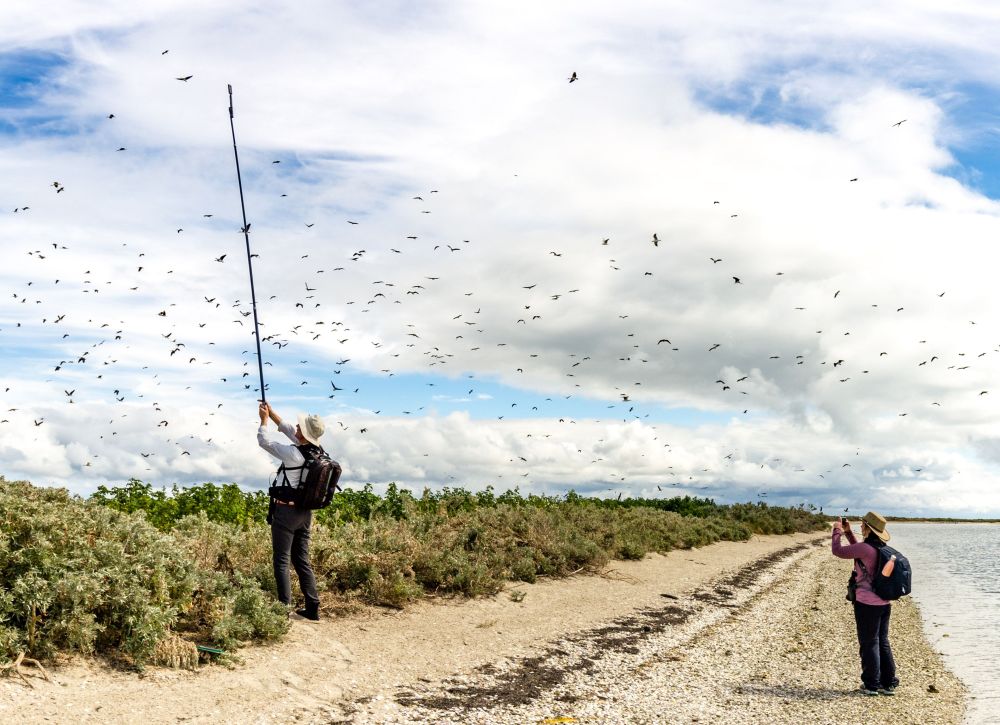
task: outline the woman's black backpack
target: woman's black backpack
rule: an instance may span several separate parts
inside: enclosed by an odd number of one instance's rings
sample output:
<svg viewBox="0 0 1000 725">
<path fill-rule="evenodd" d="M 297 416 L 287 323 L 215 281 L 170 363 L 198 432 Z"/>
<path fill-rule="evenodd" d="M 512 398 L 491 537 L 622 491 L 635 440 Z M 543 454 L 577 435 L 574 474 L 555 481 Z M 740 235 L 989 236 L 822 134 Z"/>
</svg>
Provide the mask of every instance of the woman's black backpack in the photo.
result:
<svg viewBox="0 0 1000 725">
<path fill-rule="evenodd" d="M 283 463 L 278 470 L 278 475 L 282 477 L 282 482 L 269 488 L 270 497 L 277 500 L 294 503 L 296 507 L 312 510 L 324 508 L 330 504 L 336 491 L 341 490 L 338 484 L 342 471 L 340 464 L 332 460 L 322 448 L 309 444 L 297 446 L 305 461 L 302 466 L 286 467 Z M 287 475 L 289 471 L 301 471 L 298 485 L 292 485 Z"/>
<path fill-rule="evenodd" d="M 876 569 L 873 575 L 872 587 L 875 594 L 885 601 L 893 601 L 910 594 L 912 590 L 911 577 L 912 572 L 908 559 L 896 550 L 888 546 L 882 546 L 877 548 L 878 555 Z M 897 558 L 890 576 L 884 576 L 882 572 L 884 567 L 893 555 Z"/>
</svg>

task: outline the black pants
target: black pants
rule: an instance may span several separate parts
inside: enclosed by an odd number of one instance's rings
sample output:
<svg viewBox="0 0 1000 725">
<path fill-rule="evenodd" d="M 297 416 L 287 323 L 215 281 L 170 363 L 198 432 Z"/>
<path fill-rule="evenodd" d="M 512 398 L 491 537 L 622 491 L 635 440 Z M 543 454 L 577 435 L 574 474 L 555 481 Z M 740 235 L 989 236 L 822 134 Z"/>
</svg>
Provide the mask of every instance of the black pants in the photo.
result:
<svg viewBox="0 0 1000 725">
<path fill-rule="evenodd" d="M 278 599 L 284 604 L 291 605 L 291 589 L 288 565 L 290 560 L 295 569 L 306 604 L 310 607 L 318 607 L 319 603 L 315 578 L 309 558 L 310 527 L 312 518 L 311 511 L 288 506 L 275 505 L 271 525 L 274 576 L 277 584 Z"/>
<path fill-rule="evenodd" d="M 865 688 L 872 690 L 898 686 L 899 681 L 896 675 L 896 669 L 888 635 L 891 610 L 891 605 L 874 606 L 854 602 L 854 610 L 862 667 L 862 681 Z"/>
</svg>

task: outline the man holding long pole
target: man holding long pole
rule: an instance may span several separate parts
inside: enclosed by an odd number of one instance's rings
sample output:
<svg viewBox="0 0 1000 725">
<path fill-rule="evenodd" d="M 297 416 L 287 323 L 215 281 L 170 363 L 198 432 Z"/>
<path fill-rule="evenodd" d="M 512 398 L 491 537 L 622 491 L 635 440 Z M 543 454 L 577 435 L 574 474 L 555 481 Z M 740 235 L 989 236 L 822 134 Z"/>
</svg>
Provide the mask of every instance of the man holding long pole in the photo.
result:
<svg viewBox="0 0 1000 725">
<path fill-rule="evenodd" d="M 247 221 L 235 133 L 232 88 L 229 84 L 229 113 L 240 198 L 249 274 L 260 387 L 258 444 L 281 462 L 278 475 L 283 477 L 285 485 L 297 486 L 305 472 L 305 456 L 322 449 L 319 441 L 324 431 L 324 424 L 318 415 L 299 416 L 298 424 L 294 429 L 272 410 L 266 401 L 266 389 L 263 377 L 263 368 L 249 238 L 250 225 Z M 279 600 L 287 606 L 291 606 L 291 591 L 288 567 L 290 560 L 296 571 L 305 601 L 305 608 L 295 612 L 307 619 L 315 621 L 319 619 L 319 601 L 314 573 L 309 559 L 309 546 L 312 512 L 307 508 L 297 508 L 293 501 L 279 501 L 272 495 L 267 520 L 271 527 L 272 537 L 273 566 Z M 266 435 L 267 420 L 273 420 L 280 431 L 291 441 L 291 445 L 270 441 Z M 295 480 L 288 480 L 289 472 Z"/>
</svg>

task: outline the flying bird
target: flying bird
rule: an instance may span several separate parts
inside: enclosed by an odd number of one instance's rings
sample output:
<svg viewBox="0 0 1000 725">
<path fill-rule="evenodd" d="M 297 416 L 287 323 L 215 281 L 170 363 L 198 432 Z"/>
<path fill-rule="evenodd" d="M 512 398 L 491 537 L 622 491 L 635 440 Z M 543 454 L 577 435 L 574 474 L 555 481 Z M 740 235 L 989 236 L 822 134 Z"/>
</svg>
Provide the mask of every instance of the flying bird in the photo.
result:
<svg viewBox="0 0 1000 725">
<path fill-rule="evenodd" d="M 578 76 L 576 72 L 574 71 L 568 79 L 568 83 L 572 83 L 578 80 Z"/>
<path fill-rule="evenodd" d="M 176 80 L 186 82 L 190 80 L 193 76 L 194 75 L 186 75 L 188 76 L 181 77 L 177 77 Z"/>
</svg>

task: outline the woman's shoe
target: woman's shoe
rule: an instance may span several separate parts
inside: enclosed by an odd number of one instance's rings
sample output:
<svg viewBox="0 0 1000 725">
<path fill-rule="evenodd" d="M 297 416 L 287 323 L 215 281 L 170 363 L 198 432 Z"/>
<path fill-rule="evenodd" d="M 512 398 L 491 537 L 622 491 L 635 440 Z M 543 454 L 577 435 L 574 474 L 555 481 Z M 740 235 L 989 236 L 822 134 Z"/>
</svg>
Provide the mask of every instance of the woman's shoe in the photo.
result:
<svg viewBox="0 0 1000 725">
<path fill-rule="evenodd" d="M 878 689 L 878 693 L 884 696 L 891 696 L 895 695 L 895 687 L 886 687 Z"/>
<path fill-rule="evenodd" d="M 860 694 L 867 696 L 879 696 L 879 690 L 873 689 L 869 689 L 864 686 L 860 686 Z"/>
</svg>

